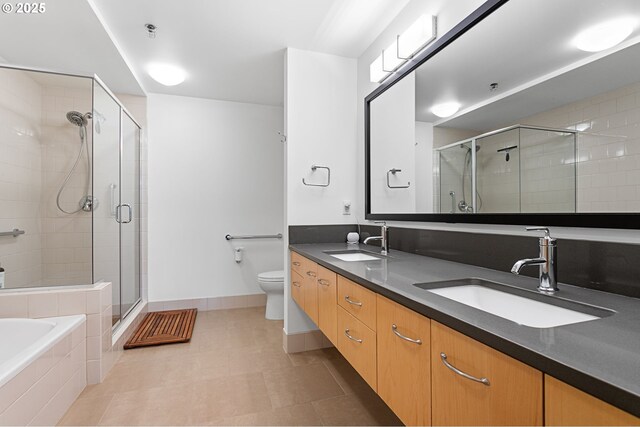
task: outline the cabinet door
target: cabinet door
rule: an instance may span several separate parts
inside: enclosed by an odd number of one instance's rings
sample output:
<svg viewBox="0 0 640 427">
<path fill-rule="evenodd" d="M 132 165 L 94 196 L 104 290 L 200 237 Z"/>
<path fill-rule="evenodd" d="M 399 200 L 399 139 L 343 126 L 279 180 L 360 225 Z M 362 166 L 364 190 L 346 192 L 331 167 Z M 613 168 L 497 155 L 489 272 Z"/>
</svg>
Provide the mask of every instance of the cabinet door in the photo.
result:
<svg viewBox="0 0 640 427">
<path fill-rule="evenodd" d="M 602 426 L 635 426 L 640 425 L 640 419 L 569 385 L 545 374 L 545 425 L 557 426 L 597 425 Z"/>
<path fill-rule="evenodd" d="M 341 276 L 338 276 L 338 304 L 349 313 L 367 325 L 371 330 L 376 331 L 376 294 L 361 286 Z"/>
<path fill-rule="evenodd" d="M 543 378 L 541 372 L 436 322 L 431 321 L 432 405 L 432 425 L 542 425 Z"/>
<path fill-rule="evenodd" d="M 292 268 L 291 273 L 291 296 L 294 301 L 304 310 L 304 297 L 303 290 L 304 280 L 302 276 L 294 270 Z"/>
<path fill-rule="evenodd" d="M 337 344 L 337 274 L 323 267 L 318 266 L 317 274 L 318 292 L 318 304 L 319 328 L 330 341 L 335 345 Z"/>
<path fill-rule="evenodd" d="M 370 329 L 363 323 L 347 312 L 342 307 L 338 307 L 338 325 L 337 348 L 345 358 L 368 384 L 369 384 L 375 392 L 377 388 L 376 355 L 376 333 Z"/>
<path fill-rule="evenodd" d="M 430 333 L 430 320 L 423 316 L 383 297 L 378 294 L 377 299 L 377 374 L 378 394 L 402 421 L 406 425 L 431 425 Z"/>
<path fill-rule="evenodd" d="M 317 273 L 317 264 L 305 258 L 303 259 L 304 283 L 303 287 L 304 297 L 304 311 L 317 326 L 319 322 L 318 311 L 318 296 Z"/>
</svg>

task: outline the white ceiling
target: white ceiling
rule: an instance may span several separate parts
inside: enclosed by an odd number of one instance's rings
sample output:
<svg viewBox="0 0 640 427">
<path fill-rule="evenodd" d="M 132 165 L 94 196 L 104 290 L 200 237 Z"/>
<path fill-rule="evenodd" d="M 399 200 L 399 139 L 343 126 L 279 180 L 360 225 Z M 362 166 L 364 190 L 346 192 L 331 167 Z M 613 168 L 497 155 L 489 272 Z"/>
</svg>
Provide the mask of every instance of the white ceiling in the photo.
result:
<svg viewBox="0 0 640 427">
<path fill-rule="evenodd" d="M 560 78 L 551 79 L 518 95 L 503 97 L 506 93 L 528 85 L 533 81 L 562 68 L 581 61 L 587 62 L 594 54 L 580 51 L 572 45 L 573 38 L 581 31 L 595 24 L 628 15 L 636 16 L 638 23 L 630 39 L 640 36 L 640 0 L 547 0 L 525 1 L 512 0 L 498 10 L 417 70 L 416 87 L 416 120 L 478 131 L 492 130 L 504 124 L 517 122 L 521 118 L 573 101 L 570 96 L 580 89 L 585 97 L 626 84 L 638 70 L 620 55 L 610 58 L 605 63 L 598 61 L 586 66 L 593 68 L 589 72 L 577 70 Z M 434 104 L 455 100 L 462 104 L 461 112 L 449 119 L 441 120 L 428 111 Z M 499 82 L 499 91 L 489 93 L 489 83 Z M 626 54 L 634 57 L 633 64 L 638 63 L 635 49 Z M 614 72 L 603 73 L 603 66 L 609 66 Z M 619 64 L 627 64 L 625 69 Z M 481 108 L 489 102 L 490 106 Z"/>
<path fill-rule="evenodd" d="M 134 94 L 143 94 L 143 91 L 95 14 L 87 0 L 46 1 L 46 12 L 42 14 L 24 15 L 0 13 L 0 62 L 29 67 L 90 76 L 97 73 L 113 91 Z"/>
<path fill-rule="evenodd" d="M 343 56 L 357 58 L 410 0 L 135 0 L 92 0 L 147 91 L 161 93 L 282 106 L 284 90 L 284 51 L 287 46 Z M 165 87 L 152 80 L 144 70 L 150 62 L 168 62 L 184 68 L 188 74 L 187 80 L 178 86 Z M 149 39 L 144 28 L 145 23 L 152 23 L 158 27 L 156 39 Z"/>
</svg>

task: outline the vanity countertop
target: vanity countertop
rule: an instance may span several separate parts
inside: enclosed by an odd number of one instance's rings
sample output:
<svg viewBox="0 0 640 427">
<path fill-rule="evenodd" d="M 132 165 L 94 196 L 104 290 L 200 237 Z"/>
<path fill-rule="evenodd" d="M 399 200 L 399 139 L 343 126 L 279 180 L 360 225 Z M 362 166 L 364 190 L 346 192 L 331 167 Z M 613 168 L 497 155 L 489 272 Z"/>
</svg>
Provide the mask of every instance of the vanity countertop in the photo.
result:
<svg viewBox="0 0 640 427">
<path fill-rule="evenodd" d="M 387 258 L 373 261 L 346 262 L 328 255 L 326 251 L 362 249 L 378 253 L 381 248 L 365 245 L 334 244 L 292 244 L 290 249 L 367 288 L 502 352 L 635 415 L 640 417 L 640 299 L 616 295 L 560 283 L 558 295 L 548 298 L 563 298 L 616 311 L 614 315 L 597 320 L 550 328 L 540 329 L 521 325 L 413 286 L 414 283 L 436 282 L 467 278 L 480 278 L 530 290 L 536 290 L 538 280 L 509 273 L 392 250 Z"/>
</svg>

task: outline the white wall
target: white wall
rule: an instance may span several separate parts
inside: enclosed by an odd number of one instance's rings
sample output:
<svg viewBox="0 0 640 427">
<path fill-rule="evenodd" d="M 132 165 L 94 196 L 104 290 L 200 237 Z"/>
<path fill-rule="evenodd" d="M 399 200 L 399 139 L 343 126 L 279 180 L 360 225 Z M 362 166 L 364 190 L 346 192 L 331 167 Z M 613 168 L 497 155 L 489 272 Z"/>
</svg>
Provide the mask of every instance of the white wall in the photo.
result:
<svg viewBox="0 0 640 427">
<path fill-rule="evenodd" d="M 358 162 L 356 133 L 356 61 L 353 59 L 289 48 L 285 56 L 285 122 L 287 138 L 286 163 L 286 211 L 285 228 L 289 225 L 353 223 L 356 215 L 345 216 L 342 212 L 344 200 L 351 200 L 352 210 L 358 211 L 355 175 Z M 285 293 L 287 300 L 285 307 L 285 331 L 289 334 L 315 329 L 314 325 L 291 299 L 289 289 L 290 273 L 286 268 Z M 311 174 L 312 163 L 331 167 L 331 185 L 325 188 L 304 186 L 301 178 L 311 182 L 322 182 L 325 178 L 324 170 Z M 285 259 L 288 259 L 288 250 L 284 248 Z"/>
<path fill-rule="evenodd" d="M 357 158 L 358 164 L 356 179 L 358 192 L 358 203 L 364 206 L 364 98 L 379 85 L 369 82 L 369 65 L 380 53 L 382 49 L 389 45 L 395 36 L 406 29 L 423 13 L 438 15 L 438 37 L 442 36 L 465 17 L 482 4 L 484 0 L 458 0 L 454 2 L 442 0 L 412 0 L 381 34 L 358 59 L 358 69 L 357 73 L 358 85 L 358 109 L 357 120 L 358 140 L 357 144 L 358 150 Z M 556 237 L 561 238 L 584 239 L 598 241 L 614 241 L 632 243 L 640 243 L 640 231 L 634 230 L 594 229 L 559 227 L 552 227 L 552 231 Z M 520 235 L 531 235 L 525 231 L 523 226 L 515 226 L 463 224 L 428 223 L 410 222 L 388 222 L 393 226 L 458 231 Z M 364 222 L 364 208 L 357 212 L 359 221 Z M 615 228 L 615 223 L 610 225 Z"/>
<path fill-rule="evenodd" d="M 261 271 L 284 269 L 283 240 L 225 241 L 225 234 L 275 234 L 283 231 L 283 146 L 276 132 L 283 128 L 283 108 L 277 107 L 153 94 L 148 97 L 149 181 L 148 201 L 149 207 L 149 301 L 157 301 L 256 294 L 261 292 L 255 277 Z M 244 247 L 244 261 L 238 265 L 234 260 L 234 249 L 237 245 Z"/>
</svg>

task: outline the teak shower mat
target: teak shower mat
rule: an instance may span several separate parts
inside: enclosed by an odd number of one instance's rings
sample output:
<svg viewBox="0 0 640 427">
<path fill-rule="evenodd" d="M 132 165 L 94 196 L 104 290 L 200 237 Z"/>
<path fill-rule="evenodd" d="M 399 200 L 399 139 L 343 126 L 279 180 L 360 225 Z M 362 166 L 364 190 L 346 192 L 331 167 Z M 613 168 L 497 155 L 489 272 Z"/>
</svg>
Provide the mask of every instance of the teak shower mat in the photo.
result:
<svg viewBox="0 0 640 427">
<path fill-rule="evenodd" d="M 148 313 L 136 331 L 124 346 L 124 349 L 130 349 L 138 347 L 153 346 L 157 345 L 188 342 L 191 338 L 195 322 L 197 309 L 188 309 L 184 310 L 176 310 Z"/>
</svg>

